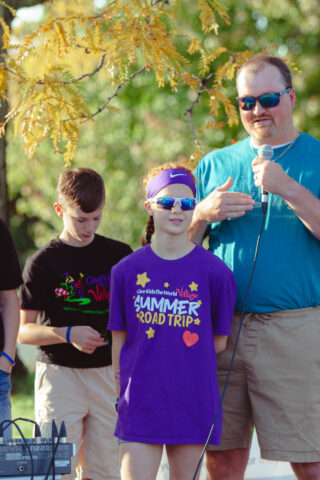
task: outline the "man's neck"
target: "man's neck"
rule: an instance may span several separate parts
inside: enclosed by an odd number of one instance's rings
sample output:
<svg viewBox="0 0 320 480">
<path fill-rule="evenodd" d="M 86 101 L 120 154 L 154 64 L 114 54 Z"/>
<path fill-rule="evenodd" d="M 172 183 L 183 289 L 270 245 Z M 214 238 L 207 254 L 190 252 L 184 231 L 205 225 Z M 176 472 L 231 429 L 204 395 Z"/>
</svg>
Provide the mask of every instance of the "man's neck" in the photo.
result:
<svg viewBox="0 0 320 480">
<path fill-rule="evenodd" d="M 251 135 L 250 139 L 250 143 L 252 147 L 257 149 L 261 146 L 266 144 L 272 146 L 274 149 L 284 147 L 294 142 L 299 135 L 301 133 L 295 130 L 292 134 L 288 135 L 288 139 L 282 139 L 277 141 L 267 140 L 269 139 L 261 140 L 254 139 Z"/>
<path fill-rule="evenodd" d="M 272 148 L 275 149 L 284 147 L 292 143 L 292 141 L 290 141 L 285 143 L 272 145 Z M 251 136 L 250 138 L 250 143 L 253 148 L 257 149 L 262 145 L 254 143 L 254 139 L 253 141 Z"/>
</svg>

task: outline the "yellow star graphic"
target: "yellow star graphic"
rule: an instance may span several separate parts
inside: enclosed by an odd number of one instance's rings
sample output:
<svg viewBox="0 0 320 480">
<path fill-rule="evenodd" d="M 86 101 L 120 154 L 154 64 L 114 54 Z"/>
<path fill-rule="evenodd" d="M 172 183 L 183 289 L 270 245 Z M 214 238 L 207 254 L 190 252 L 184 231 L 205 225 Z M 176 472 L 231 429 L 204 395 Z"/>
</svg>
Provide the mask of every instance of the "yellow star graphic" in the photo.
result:
<svg viewBox="0 0 320 480">
<path fill-rule="evenodd" d="M 137 274 L 137 280 L 136 285 L 141 285 L 144 289 L 146 284 L 146 283 L 150 282 L 150 280 L 147 276 L 147 272 L 142 273 L 144 274 Z"/>
<path fill-rule="evenodd" d="M 198 286 L 199 285 L 194 282 L 192 282 L 189 286 L 191 292 L 196 291 L 197 291 L 198 287 Z"/>
<path fill-rule="evenodd" d="M 201 300 L 197 300 L 199 301 L 197 302 L 201 307 L 202 301 Z"/>
<path fill-rule="evenodd" d="M 148 338 L 149 339 L 154 337 L 155 331 L 151 326 L 145 333 L 147 334 Z"/>
<path fill-rule="evenodd" d="M 165 282 L 164 285 L 165 288 L 168 288 L 169 287 L 169 283 L 167 282 Z"/>
<path fill-rule="evenodd" d="M 196 325 L 200 325 L 200 319 L 198 318 L 196 319 L 194 319 L 194 324 Z"/>
</svg>

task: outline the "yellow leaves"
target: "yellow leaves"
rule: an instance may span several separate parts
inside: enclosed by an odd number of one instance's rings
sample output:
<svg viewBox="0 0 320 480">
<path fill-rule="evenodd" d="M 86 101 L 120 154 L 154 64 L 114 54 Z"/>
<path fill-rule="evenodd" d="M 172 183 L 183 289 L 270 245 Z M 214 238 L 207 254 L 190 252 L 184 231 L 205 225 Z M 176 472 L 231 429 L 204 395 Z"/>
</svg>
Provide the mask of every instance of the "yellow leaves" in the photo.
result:
<svg viewBox="0 0 320 480">
<path fill-rule="evenodd" d="M 2 65 L 0 65 L 0 98 L 5 99 L 7 98 L 7 73 L 4 66 Z"/>
<path fill-rule="evenodd" d="M 211 129 L 216 130 L 224 127 L 225 126 L 225 122 L 215 122 L 209 121 L 208 123 L 207 121 L 206 127 L 207 129 Z"/>
<path fill-rule="evenodd" d="M 198 90 L 200 85 L 201 79 L 192 75 L 187 72 L 183 72 L 182 77 L 183 81 L 182 83 L 183 85 L 187 85 L 194 90 Z"/>
<path fill-rule="evenodd" d="M 237 70 L 241 67 L 244 62 L 254 55 L 255 54 L 251 51 L 246 50 L 244 51 L 235 53 L 233 56 L 236 63 L 236 70 Z M 263 51 L 260 53 L 264 53 Z"/>
<path fill-rule="evenodd" d="M 208 2 L 212 7 L 219 15 L 224 21 L 227 25 L 230 25 L 231 24 L 230 19 L 227 13 L 227 11 L 228 7 L 221 1 L 217 0 L 213 1 L 214 0 L 208 0 Z"/>
<path fill-rule="evenodd" d="M 212 9 L 205 0 L 198 0 L 198 6 L 200 13 L 200 17 L 202 25 L 202 29 L 205 33 L 209 33 L 213 30 L 217 36 L 218 32 L 218 24 L 216 21 L 216 16 L 213 10 Z"/>
<path fill-rule="evenodd" d="M 2 40 L 3 46 L 2 44 L 2 49 L 8 49 L 10 45 L 10 41 L 11 37 L 10 34 L 10 30 L 8 26 L 5 22 L 1 16 L 0 18 L 0 23 L 3 30 Z"/>
<path fill-rule="evenodd" d="M 219 103 L 220 102 L 224 100 L 224 94 L 217 90 L 212 90 L 208 93 L 210 93 L 209 104 L 210 108 L 210 112 L 213 117 L 218 117 Z"/>
<path fill-rule="evenodd" d="M 94 46 L 95 45 L 101 45 L 103 37 L 102 34 L 102 30 L 99 25 L 95 25 L 94 29 L 93 30 L 93 34 L 92 38 Z"/>
<path fill-rule="evenodd" d="M 53 24 L 54 29 L 57 35 L 57 39 L 58 55 L 61 58 L 67 51 L 68 41 L 67 43 L 65 32 L 61 22 L 57 21 L 56 20 Z"/>
<path fill-rule="evenodd" d="M 70 167 L 79 139 L 79 132 L 78 128 L 74 123 L 70 122 L 64 122 L 61 129 L 62 133 L 62 139 L 66 141 L 65 151 L 64 156 L 65 165 Z"/>
<path fill-rule="evenodd" d="M 188 163 L 193 170 L 203 156 L 203 152 L 199 146 L 197 144 L 196 148 L 193 153 L 190 157 Z"/>
<path fill-rule="evenodd" d="M 215 77 L 215 82 L 219 85 L 221 86 L 224 80 L 232 80 L 234 77 L 236 70 L 237 64 L 231 56 L 224 65 L 220 66 L 217 70 Z"/>
<path fill-rule="evenodd" d="M 200 62 L 200 67 L 199 67 L 201 75 L 205 75 L 210 69 L 211 67 L 211 63 L 228 50 L 224 47 L 219 47 L 219 48 L 210 53 L 207 53 L 203 52 Z"/>
<path fill-rule="evenodd" d="M 217 118 L 219 113 L 220 103 L 224 106 L 225 111 L 228 118 L 228 124 L 230 127 L 238 124 L 238 115 L 236 107 L 232 103 L 222 90 L 214 89 L 209 90 L 210 96 L 209 102 L 210 110 L 210 114 L 215 118 Z M 207 123 L 207 128 L 218 128 L 221 126 L 224 126 L 224 122 L 222 125 L 217 124 L 219 123 L 211 124 L 210 121 L 208 125 Z"/>
<path fill-rule="evenodd" d="M 251 53 L 230 54 L 223 45 L 207 51 L 206 33 L 218 33 L 218 20 L 229 21 L 226 9 L 221 0 L 197 0 L 204 36 L 203 44 L 186 29 L 181 36 L 176 24 L 179 7 L 183 4 L 182 0 L 152 2 L 144 0 L 113 0 L 98 12 L 93 9 L 94 0 L 71 2 L 56 0 L 49 6 L 52 13 L 34 33 L 21 41 L 6 60 L 6 68 L 0 66 L 0 96 L 5 97 L 7 77 L 16 79 L 15 87 L 18 99 L 0 130 L 4 130 L 7 121 L 13 121 L 16 134 L 23 136 L 26 154 L 32 157 L 42 140 L 50 135 L 55 151 L 64 154 L 65 164 L 70 164 L 79 140 L 79 128 L 81 124 L 104 110 L 116 110 L 110 103 L 128 82 L 143 71 L 154 73 L 158 87 L 168 84 L 174 90 L 182 85 L 193 91 L 190 96 L 190 107 L 187 111 L 191 119 L 192 133 L 203 134 L 206 127 L 193 125 L 192 112 L 200 103 L 210 110 L 210 118 L 206 125 L 207 129 L 223 127 L 226 122 L 231 126 L 238 122 L 237 111 L 225 93 L 225 86 L 233 80 L 237 69 Z M 97 74 L 114 92 L 102 100 L 95 113 L 90 112 L 85 99 L 80 93 L 80 86 Z M 196 150 L 192 160 L 196 163 L 203 154 L 199 143 L 195 137 Z M 190 65 L 181 52 L 187 50 L 188 55 L 196 55 L 197 64 Z M 4 24 L 3 43 L 10 46 L 10 31 Z M 220 121 L 221 113 L 228 120 Z"/>
<path fill-rule="evenodd" d="M 9 113 L 6 122 L 13 120 L 15 135 L 20 135 L 23 137 L 26 155 L 31 158 L 34 156 L 36 150 L 42 141 L 50 134 L 56 152 L 64 153 L 64 159 L 66 164 L 70 165 L 73 156 L 79 141 L 79 125 L 84 118 L 90 117 L 90 112 L 85 103 L 84 99 L 75 88 L 69 85 L 62 80 L 58 82 L 55 77 L 60 73 L 52 71 L 52 77 L 47 76 L 40 84 L 36 81 L 27 83 L 21 92 L 22 96 L 22 101 L 14 108 Z"/>
<path fill-rule="evenodd" d="M 229 127 L 231 127 L 235 125 L 238 125 L 239 120 L 238 119 L 238 113 L 236 107 L 233 105 L 228 97 L 225 97 L 224 100 L 224 105 L 228 119 L 228 123 Z"/>
<path fill-rule="evenodd" d="M 121 39 L 121 45 L 119 45 L 124 57 L 128 58 L 128 63 L 131 64 L 136 60 L 138 49 L 143 54 L 146 65 L 154 71 L 157 82 L 160 87 L 164 86 L 166 79 L 170 82 L 172 88 L 176 88 L 175 73 L 181 71 L 187 62 L 178 52 L 174 44 L 167 31 L 167 26 L 162 17 L 171 17 L 168 13 L 160 15 L 159 11 L 151 6 L 146 6 L 139 12 L 134 14 L 132 9 L 126 6 L 127 18 L 122 18 Z M 116 24 L 112 27 L 116 28 Z"/>
<path fill-rule="evenodd" d="M 190 43 L 188 48 L 187 51 L 190 55 L 192 55 L 198 51 L 203 53 L 204 51 L 200 43 L 196 38 L 192 37 L 190 39 Z"/>
<path fill-rule="evenodd" d="M 202 29 L 205 33 L 209 33 L 213 31 L 218 35 L 218 28 L 219 26 L 216 18 L 216 14 L 220 15 L 226 23 L 229 23 L 229 18 L 227 14 L 226 8 L 218 1 L 210 0 L 198 0 L 198 7 L 200 14 L 199 14 L 201 21 L 202 25 Z"/>
</svg>

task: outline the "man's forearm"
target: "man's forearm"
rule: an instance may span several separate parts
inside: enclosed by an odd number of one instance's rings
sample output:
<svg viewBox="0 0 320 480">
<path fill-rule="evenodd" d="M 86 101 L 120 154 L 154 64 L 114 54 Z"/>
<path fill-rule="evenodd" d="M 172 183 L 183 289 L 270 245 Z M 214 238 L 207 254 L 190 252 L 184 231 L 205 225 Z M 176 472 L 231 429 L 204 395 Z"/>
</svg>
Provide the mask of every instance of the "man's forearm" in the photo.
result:
<svg viewBox="0 0 320 480">
<path fill-rule="evenodd" d="M 194 213 L 192 222 L 189 228 L 189 236 L 190 240 L 200 245 L 201 245 L 203 240 L 206 229 L 208 224 L 205 220 L 202 220 L 197 210 L 197 208 Z"/>
<path fill-rule="evenodd" d="M 296 214 L 311 233 L 320 241 L 320 200 L 316 197 L 307 189 L 296 181 L 292 179 L 292 182 L 288 183 L 286 190 L 283 193 L 283 197 L 288 205 Z"/>
</svg>

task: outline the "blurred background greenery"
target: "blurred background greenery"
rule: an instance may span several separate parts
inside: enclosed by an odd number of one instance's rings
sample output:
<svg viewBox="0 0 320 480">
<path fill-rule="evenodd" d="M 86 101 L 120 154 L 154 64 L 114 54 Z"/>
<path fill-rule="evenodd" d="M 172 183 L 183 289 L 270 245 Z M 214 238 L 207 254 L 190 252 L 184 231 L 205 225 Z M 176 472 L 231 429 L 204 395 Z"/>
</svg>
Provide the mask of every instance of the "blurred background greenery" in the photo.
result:
<svg viewBox="0 0 320 480">
<path fill-rule="evenodd" d="M 29 438 L 32 437 L 33 431 L 33 424 L 23 419 L 32 420 L 34 419 L 34 372 L 30 371 L 22 378 L 15 378 L 14 383 L 14 387 L 11 400 L 12 404 L 12 419 L 22 419 L 17 421 L 18 425 L 25 437 Z M 13 438 L 20 438 L 20 434 L 14 425 L 12 428 L 12 434 Z"/>
</svg>

